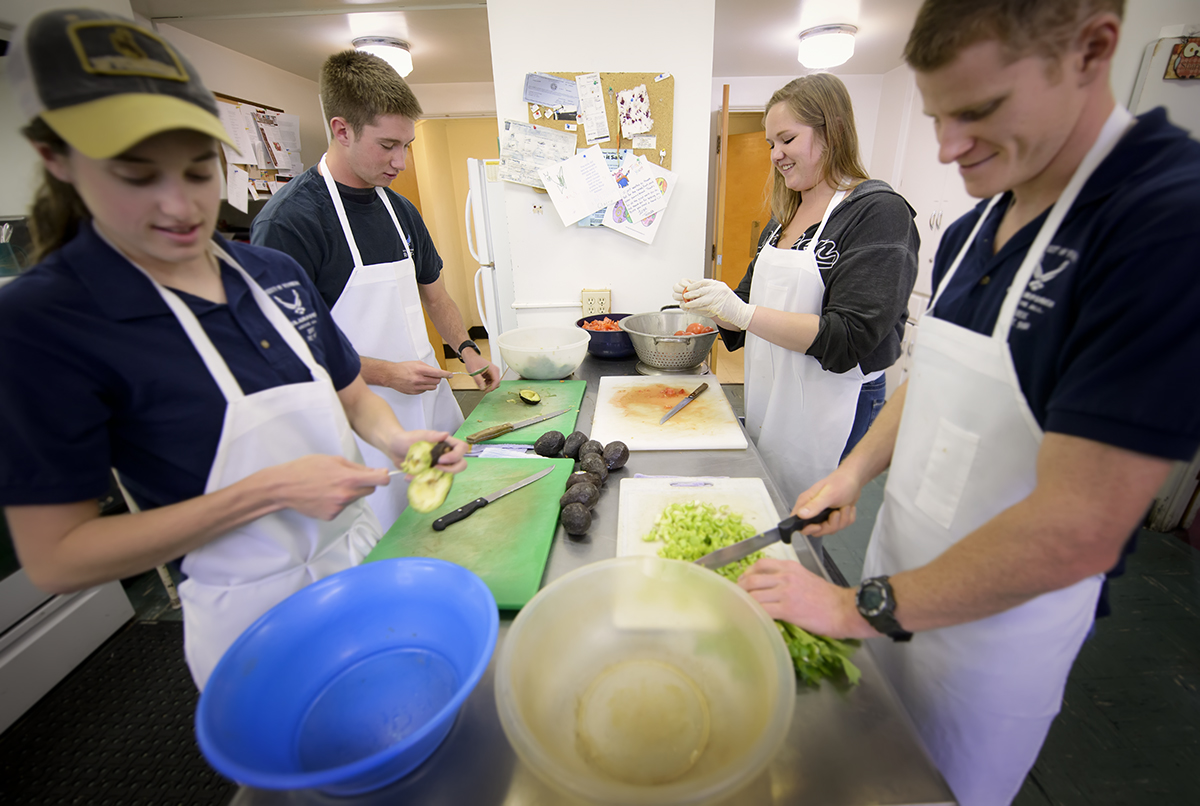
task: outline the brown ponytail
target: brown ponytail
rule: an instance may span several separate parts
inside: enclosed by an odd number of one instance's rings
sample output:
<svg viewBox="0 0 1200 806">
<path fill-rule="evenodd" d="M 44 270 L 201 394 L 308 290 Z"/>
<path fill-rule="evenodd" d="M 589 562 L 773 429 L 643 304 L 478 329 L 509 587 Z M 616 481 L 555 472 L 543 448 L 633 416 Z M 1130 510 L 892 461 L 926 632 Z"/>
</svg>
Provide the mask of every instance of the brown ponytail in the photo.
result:
<svg viewBox="0 0 1200 806">
<path fill-rule="evenodd" d="M 35 194 L 30 213 L 29 229 L 33 244 L 33 261 L 37 263 L 69 242 L 78 231 L 80 224 L 90 219 L 91 215 L 73 185 L 57 179 L 44 168 L 42 182 Z M 38 116 L 21 130 L 23 135 L 32 142 L 46 145 L 56 153 L 65 155 L 69 149 L 67 143 Z"/>
</svg>

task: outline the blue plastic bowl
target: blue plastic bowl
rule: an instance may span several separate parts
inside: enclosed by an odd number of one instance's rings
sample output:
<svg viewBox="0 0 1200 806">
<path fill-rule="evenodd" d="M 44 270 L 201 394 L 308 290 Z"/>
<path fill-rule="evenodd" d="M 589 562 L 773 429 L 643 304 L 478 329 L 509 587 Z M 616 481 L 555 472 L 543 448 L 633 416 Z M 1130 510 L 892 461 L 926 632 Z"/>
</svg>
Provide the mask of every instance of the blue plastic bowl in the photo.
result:
<svg viewBox="0 0 1200 806">
<path fill-rule="evenodd" d="M 588 352 L 595 356 L 603 358 L 625 358 L 635 355 L 635 350 L 628 334 L 623 331 L 588 331 L 590 338 L 588 345 Z M 577 320 L 576 325 L 582 329 L 584 323 L 608 318 L 614 321 L 618 321 L 632 314 L 626 313 L 618 314 L 603 314 L 586 316 Z"/>
<path fill-rule="evenodd" d="M 430 558 L 402 558 L 373 562 L 343 571 L 306 587 L 270 610 L 240 636 L 218 663 L 199 700 L 196 722 L 198 744 L 205 758 L 220 774 L 248 786 L 279 790 L 316 788 L 332 795 L 347 796 L 371 791 L 403 777 L 423 762 L 444 740 L 462 705 L 486 669 L 498 638 L 498 612 L 494 597 L 479 577 L 459 565 Z"/>
</svg>

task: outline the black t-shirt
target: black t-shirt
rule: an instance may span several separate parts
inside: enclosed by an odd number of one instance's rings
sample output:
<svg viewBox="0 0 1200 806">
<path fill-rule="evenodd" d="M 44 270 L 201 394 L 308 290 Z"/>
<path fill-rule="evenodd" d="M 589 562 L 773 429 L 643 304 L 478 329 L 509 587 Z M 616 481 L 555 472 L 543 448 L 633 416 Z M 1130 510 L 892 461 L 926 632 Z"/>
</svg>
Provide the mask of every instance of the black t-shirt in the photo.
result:
<svg viewBox="0 0 1200 806">
<path fill-rule="evenodd" d="M 314 166 L 285 185 L 267 202 L 252 224 L 251 240 L 253 244 L 279 250 L 295 258 L 314 282 L 330 309 L 340 296 L 353 269 L 353 258 L 323 177 Z M 401 260 L 412 252 L 416 268 L 416 279 L 419 284 L 434 283 L 439 276 L 443 264 L 426 226 L 412 203 L 390 189 L 385 190 L 409 244 L 402 243 L 389 214 L 373 188 L 359 189 L 337 184 L 362 261 L 367 265 Z"/>
</svg>

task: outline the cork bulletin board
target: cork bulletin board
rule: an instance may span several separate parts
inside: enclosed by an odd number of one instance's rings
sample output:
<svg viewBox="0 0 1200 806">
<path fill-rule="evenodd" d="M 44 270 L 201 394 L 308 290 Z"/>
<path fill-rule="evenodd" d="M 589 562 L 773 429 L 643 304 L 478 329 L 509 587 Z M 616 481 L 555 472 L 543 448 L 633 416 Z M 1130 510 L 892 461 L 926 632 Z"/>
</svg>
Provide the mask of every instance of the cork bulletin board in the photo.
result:
<svg viewBox="0 0 1200 806">
<path fill-rule="evenodd" d="M 610 140 L 596 144 L 607 150 L 631 149 L 633 141 L 627 137 L 622 137 L 616 98 L 620 92 L 634 89 L 640 85 L 645 85 L 653 127 L 637 137 L 654 136 L 655 148 L 633 149 L 635 154 L 644 155 L 647 160 L 670 170 L 672 157 L 673 99 L 674 79 L 672 75 L 663 73 L 649 73 L 601 72 L 600 76 L 608 120 Z M 562 120 L 544 114 L 535 119 L 533 107 L 526 102 L 528 123 L 569 132 L 568 124 L 577 124 L 577 148 L 587 148 L 586 134 L 582 121 Z M 545 74 L 573 81 L 576 77 L 593 71 L 575 72 L 550 72 Z"/>
</svg>

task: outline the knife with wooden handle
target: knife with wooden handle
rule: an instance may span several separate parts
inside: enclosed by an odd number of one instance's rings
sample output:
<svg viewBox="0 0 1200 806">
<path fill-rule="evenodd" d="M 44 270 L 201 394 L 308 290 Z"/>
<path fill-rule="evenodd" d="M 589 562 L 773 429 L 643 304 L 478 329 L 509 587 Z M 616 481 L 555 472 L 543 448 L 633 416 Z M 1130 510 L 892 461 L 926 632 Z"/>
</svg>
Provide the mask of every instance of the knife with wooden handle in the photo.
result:
<svg viewBox="0 0 1200 806">
<path fill-rule="evenodd" d="M 571 408 L 565 408 L 556 411 L 513 423 L 504 423 L 486 428 L 478 432 L 466 436 L 464 440 L 471 444 L 493 439 L 521 428 L 559 416 L 568 412 Z"/>
</svg>

